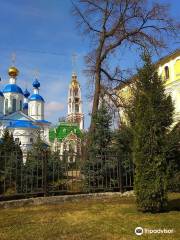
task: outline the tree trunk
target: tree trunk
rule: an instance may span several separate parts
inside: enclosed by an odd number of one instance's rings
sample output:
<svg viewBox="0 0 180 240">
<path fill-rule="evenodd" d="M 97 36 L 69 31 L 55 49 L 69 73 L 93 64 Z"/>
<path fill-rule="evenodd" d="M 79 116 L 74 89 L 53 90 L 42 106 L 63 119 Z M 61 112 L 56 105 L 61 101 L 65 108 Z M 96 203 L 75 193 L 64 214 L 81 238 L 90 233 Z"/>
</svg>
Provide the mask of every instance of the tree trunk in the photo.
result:
<svg viewBox="0 0 180 240">
<path fill-rule="evenodd" d="M 101 67 L 97 66 L 95 80 L 95 86 L 94 95 L 93 102 L 92 113 L 91 120 L 90 129 L 90 133 L 93 133 L 95 128 L 94 121 L 93 123 L 93 118 L 96 114 L 98 110 L 99 101 L 100 91 L 100 68 Z"/>
</svg>

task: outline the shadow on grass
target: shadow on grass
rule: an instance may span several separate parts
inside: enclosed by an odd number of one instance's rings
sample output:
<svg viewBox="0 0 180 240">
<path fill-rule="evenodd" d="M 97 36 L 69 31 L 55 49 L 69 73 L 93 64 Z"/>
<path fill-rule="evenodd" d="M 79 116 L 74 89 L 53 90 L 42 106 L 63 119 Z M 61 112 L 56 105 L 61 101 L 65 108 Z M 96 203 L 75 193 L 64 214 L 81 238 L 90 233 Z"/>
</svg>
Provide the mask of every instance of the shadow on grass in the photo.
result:
<svg viewBox="0 0 180 240">
<path fill-rule="evenodd" d="M 178 199 L 173 199 L 168 201 L 168 207 L 167 211 L 180 211 L 180 198 Z"/>
</svg>

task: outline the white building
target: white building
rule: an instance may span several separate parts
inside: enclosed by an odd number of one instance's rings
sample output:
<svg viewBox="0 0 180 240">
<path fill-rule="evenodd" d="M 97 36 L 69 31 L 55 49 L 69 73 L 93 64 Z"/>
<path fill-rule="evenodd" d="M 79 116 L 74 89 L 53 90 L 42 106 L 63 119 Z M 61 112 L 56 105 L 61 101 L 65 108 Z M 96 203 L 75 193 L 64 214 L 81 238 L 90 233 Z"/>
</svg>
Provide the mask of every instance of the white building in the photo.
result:
<svg viewBox="0 0 180 240">
<path fill-rule="evenodd" d="M 9 77 L 9 82 L 0 93 L 0 138 L 2 138 L 4 130 L 6 128 L 12 133 L 14 138 L 20 145 L 23 152 L 24 162 L 26 159 L 27 152 L 32 146 L 33 142 L 35 142 L 39 133 L 44 142 L 49 145 L 49 131 L 50 123 L 44 119 L 44 104 L 45 102 L 42 96 L 40 96 L 39 92 L 40 82 L 36 79 L 33 83 L 33 93 L 31 96 L 27 89 L 23 92 L 20 86 L 17 85 L 16 82 L 19 71 L 15 67 L 11 67 L 8 71 Z"/>
</svg>

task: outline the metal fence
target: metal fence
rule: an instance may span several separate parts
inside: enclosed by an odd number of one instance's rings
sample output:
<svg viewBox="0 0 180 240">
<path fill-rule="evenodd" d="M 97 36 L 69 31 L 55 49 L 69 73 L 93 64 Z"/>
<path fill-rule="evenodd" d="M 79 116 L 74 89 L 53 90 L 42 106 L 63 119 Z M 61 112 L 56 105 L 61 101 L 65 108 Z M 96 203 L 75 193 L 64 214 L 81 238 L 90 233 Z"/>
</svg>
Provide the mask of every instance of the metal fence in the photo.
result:
<svg viewBox="0 0 180 240">
<path fill-rule="evenodd" d="M 13 152 L 8 155 L 4 155 L 0 156 L 0 200 L 16 198 L 24 198 L 30 196 L 59 195 L 57 194 L 70 194 L 94 192 L 115 191 L 122 191 L 134 188 L 133 187 L 133 167 L 131 166 L 124 168 L 119 157 L 111 154 L 100 156 L 96 156 L 93 158 L 85 160 L 80 156 L 72 154 L 57 155 L 49 157 L 46 152 L 42 152 L 32 157 L 24 164 L 17 154 Z"/>
</svg>

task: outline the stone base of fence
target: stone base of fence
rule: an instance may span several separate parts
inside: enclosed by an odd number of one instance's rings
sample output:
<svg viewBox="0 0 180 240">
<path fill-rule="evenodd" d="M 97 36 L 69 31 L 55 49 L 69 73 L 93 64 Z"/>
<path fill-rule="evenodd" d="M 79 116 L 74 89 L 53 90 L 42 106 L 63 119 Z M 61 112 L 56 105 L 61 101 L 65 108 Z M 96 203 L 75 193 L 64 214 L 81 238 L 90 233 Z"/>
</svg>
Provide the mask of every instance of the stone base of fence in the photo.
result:
<svg viewBox="0 0 180 240">
<path fill-rule="evenodd" d="M 62 203 L 66 201 L 76 201 L 81 199 L 85 199 L 102 198 L 107 198 L 116 196 L 119 197 L 129 197 L 134 196 L 134 192 L 132 191 L 128 191 L 123 193 L 119 192 L 114 192 L 98 193 L 80 194 L 72 195 L 54 196 L 44 197 L 40 197 L 24 199 L 17 200 L 5 201 L 0 202 L 0 208 L 7 208 L 22 207 L 36 205 L 53 204 L 57 204 Z"/>
</svg>

